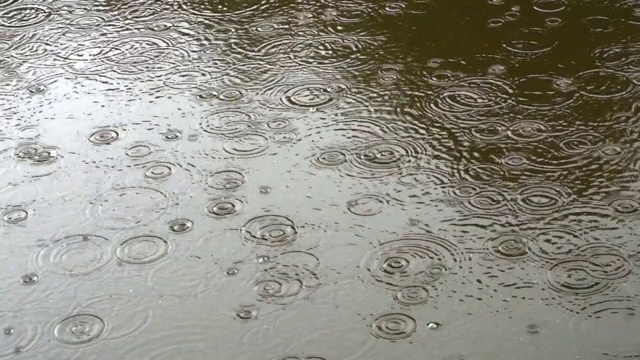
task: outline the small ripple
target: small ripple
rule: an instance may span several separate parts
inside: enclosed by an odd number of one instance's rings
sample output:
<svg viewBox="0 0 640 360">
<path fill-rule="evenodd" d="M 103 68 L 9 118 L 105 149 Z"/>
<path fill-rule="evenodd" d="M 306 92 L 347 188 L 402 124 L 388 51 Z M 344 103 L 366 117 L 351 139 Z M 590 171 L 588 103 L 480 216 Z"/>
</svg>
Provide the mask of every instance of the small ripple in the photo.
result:
<svg viewBox="0 0 640 360">
<path fill-rule="evenodd" d="M 416 320 L 411 316 L 401 313 L 387 313 L 376 318 L 371 326 L 371 332 L 373 336 L 384 340 L 395 341 L 407 339 L 411 337 L 416 332 L 417 326 Z"/>
<path fill-rule="evenodd" d="M 363 216 L 371 216 L 376 215 L 382 212 L 389 204 L 389 200 L 385 197 L 381 195 L 377 194 L 362 194 L 362 195 L 347 201 L 347 209 L 352 213 L 356 215 Z"/>
<path fill-rule="evenodd" d="M 35 254 L 35 262 L 39 268 L 51 271 L 57 274 L 72 277 L 87 275 L 105 269 L 113 259 L 111 252 L 112 242 L 101 236 L 84 234 L 86 235 L 73 235 L 58 239 L 47 246 L 40 248 Z"/>
<path fill-rule="evenodd" d="M 496 189 L 486 189 L 480 191 L 466 201 L 462 203 L 462 207 L 473 213 L 501 213 L 508 209 L 508 196 L 503 191 Z"/>
<path fill-rule="evenodd" d="M 633 82 L 625 75 L 613 71 L 598 69 L 593 69 L 577 74 L 574 78 L 578 91 L 583 95 L 596 98 L 613 98 L 625 95 L 631 91 L 633 87 Z"/>
<path fill-rule="evenodd" d="M 158 236 L 148 235 L 142 235 L 129 238 L 120 243 L 116 248 L 115 255 L 122 262 L 130 264 L 147 264 L 155 262 L 165 257 L 172 250 L 172 245 L 166 240 Z"/>
<path fill-rule="evenodd" d="M 516 194 L 516 200 L 514 204 L 515 210 L 524 214 L 533 215 L 541 215 L 550 214 L 559 210 L 566 206 L 573 200 L 573 196 L 570 190 L 558 184 L 550 183 L 539 183 L 527 185 L 518 190 Z"/>
<path fill-rule="evenodd" d="M 399 174 L 403 171 L 411 167 L 430 154 L 430 149 L 426 147 L 426 144 L 418 139 L 405 138 L 403 139 L 394 139 L 376 140 L 365 143 L 352 149 L 353 156 L 349 158 L 349 169 L 346 170 L 348 175 L 360 178 L 377 178 Z"/>
<path fill-rule="evenodd" d="M 241 136 L 229 138 L 223 145 L 223 150 L 228 154 L 234 156 L 247 158 L 250 157 L 262 156 L 270 148 L 270 141 L 267 136 L 257 133 L 249 133 L 247 134 L 242 134 Z"/>
<path fill-rule="evenodd" d="M 76 314 L 61 320 L 54 328 L 54 336 L 57 341 L 67 345 L 80 345 L 89 343 L 99 338 L 105 330 L 106 325 L 103 319 L 95 315 L 89 314 Z"/>
<path fill-rule="evenodd" d="M 210 200 L 205 207 L 205 214 L 213 218 L 220 219 L 227 218 L 236 215 L 241 212 L 245 202 L 238 198 L 232 197 L 223 197 Z"/>
<path fill-rule="evenodd" d="M 207 176 L 205 181 L 207 186 L 212 189 L 217 190 L 225 190 L 230 191 L 238 189 L 246 183 L 246 177 L 242 171 L 239 170 L 227 169 L 225 170 L 220 170 L 212 172 Z"/>
<path fill-rule="evenodd" d="M 517 56 L 531 57 L 540 55 L 550 50 L 556 46 L 557 42 L 551 35 L 551 34 L 543 29 L 535 28 L 530 28 L 528 29 L 522 29 L 512 35 L 506 40 L 502 44 L 504 48 L 510 51 Z"/>
<path fill-rule="evenodd" d="M 545 75 L 529 75 L 515 81 L 515 97 L 518 104 L 527 108 L 546 109 L 564 107 L 573 102 L 576 98 L 576 85 L 569 79 L 557 76 Z"/>
<path fill-rule="evenodd" d="M 497 141 L 505 137 L 509 128 L 509 126 L 503 122 L 490 120 L 480 122 L 475 126 L 469 130 L 471 137 L 478 140 L 483 141 Z"/>
<path fill-rule="evenodd" d="M 593 56 L 600 66 L 612 71 L 632 75 L 637 74 L 640 70 L 640 53 L 638 50 L 638 44 L 628 45 L 616 44 L 614 45 L 608 45 L 595 50 Z"/>
<path fill-rule="evenodd" d="M 486 244 L 487 249 L 492 255 L 502 259 L 511 260 L 520 260 L 528 257 L 528 251 L 530 239 L 526 236 L 515 233 L 505 233 L 489 240 Z"/>
<path fill-rule="evenodd" d="M 583 295 L 581 296 L 593 295 L 604 292 L 610 288 L 611 284 L 608 280 L 596 278 L 592 273 L 600 267 L 598 265 L 588 260 L 578 259 L 569 259 L 560 261 L 553 265 L 549 270 L 547 276 L 547 281 L 551 289 L 562 294 L 573 295 Z"/>
<path fill-rule="evenodd" d="M 53 9 L 45 5 L 31 4 L 23 4 L 3 9 L 0 13 L 0 27 L 11 28 L 23 28 L 30 27 L 42 24 L 50 19 L 53 14 Z"/>
<path fill-rule="evenodd" d="M 476 77 L 474 78 L 467 78 L 456 82 L 435 94 L 433 98 L 429 100 L 426 105 L 428 110 L 433 113 L 449 115 L 462 115 L 489 111 L 503 108 L 511 104 L 513 90 L 510 83 L 494 77 Z"/>
<path fill-rule="evenodd" d="M 400 288 L 393 296 L 394 300 L 401 305 L 407 306 L 411 306 L 420 305 L 428 303 L 433 299 L 434 295 L 434 287 L 420 286 L 414 285 Z"/>
<path fill-rule="evenodd" d="M 92 201 L 88 211 L 90 216 L 96 225 L 102 227 L 112 229 L 128 229 L 148 224 L 156 220 L 168 210 L 169 206 L 169 201 L 167 196 L 162 192 L 155 189 L 144 187 L 125 187 L 123 188 L 116 188 L 101 195 Z"/>
<path fill-rule="evenodd" d="M 639 308 L 639 299 L 635 296 L 617 296 L 604 299 L 595 299 L 582 308 L 579 313 L 571 322 L 572 331 L 582 342 L 583 347 L 596 351 L 608 358 L 618 358 L 631 359 L 640 357 L 640 351 L 637 347 L 637 339 L 635 335 L 637 327 L 637 319 Z M 603 336 L 602 329 L 615 329 L 615 336 Z"/>
<path fill-rule="evenodd" d="M 386 288 L 397 290 L 407 286 L 426 285 L 458 272 L 466 259 L 462 251 L 454 244 L 444 239 L 425 234 L 411 234 L 398 239 L 382 243 L 365 255 L 362 261 L 362 266 L 366 268 L 376 284 Z"/>
<path fill-rule="evenodd" d="M 121 131 L 119 129 L 111 128 L 103 128 L 96 130 L 90 134 L 88 139 L 92 144 L 97 145 L 108 145 L 120 139 L 121 135 Z"/>
<path fill-rule="evenodd" d="M 309 298 L 321 284 L 320 279 L 316 273 L 306 268 L 294 265 L 281 264 L 277 264 L 260 272 L 254 277 L 253 282 L 254 288 L 258 297 L 258 301 L 272 304 L 283 305 L 289 304 L 296 301 L 300 301 Z"/>
<path fill-rule="evenodd" d="M 581 234 L 571 229 L 555 228 L 541 231 L 534 235 L 532 239 L 528 244 L 528 248 L 531 254 L 540 259 L 549 262 L 557 261 L 565 257 L 575 253 L 580 246 L 587 243 Z"/>
<path fill-rule="evenodd" d="M 475 164 L 464 167 L 458 168 L 457 167 L 458 179 L 462 181 L 484 184 L 501 184 L 507 176 L 507 172 L 501 167 L 489 164 Z"/>
<path fill-rule="evenodd" d="M 342 98 L 348 96 L 351 86 L 349 83 L 326 81 L 328 82 L 319 82 L 299 83 L 285 83 L 279 82 L 263 89 L 263 95 L 266 101 L 263 105 L 269 109 L 274 110 L 295 110 L 312 111 L 325 110 L 338 105 Z"/>
<path fill-rule="evenodd" d="M 552 13 L 559 12 L 563 10 L 567 7 L 567 0 L 534 0 L 533 5 L 534 9 L 540 12 L 547 13 Z"/>
<path fill-rule="evenodd" d="M 54 146 L 47 145 L 33 142 L 34 143 L 24 143 L 15 148 L 13 155 L 17 161 L 17 170 L 21 173 L 31 177 L 42 177 L 50 175 L 59 170 L 62 166 L 62 155 L 60 149 Z"/>
<path fill-rule="evenodd" d="M 256 245 L 272 247 L 284 246 L 292 244 L 297 239 L 298 229 L 292 220 L 284 216 L 278 215 L 263 215 L 251 219 L 244 224 L 240 230 L 240 234 L 243 240 Z"/>
<path fill-rule="evenodd" d="M 625 280 L 632 273 L 633 265 L 630 260 L 622 251 L 619 247 L 606 243 L 601 243 L 596 242 L 584 245 L 577 249 L 576 254 L 580 257 L 588 260 L 595 265 L 591 272 L 594 277 L 601 279 L 614 281 L 621 280 Z"/>
</svg>

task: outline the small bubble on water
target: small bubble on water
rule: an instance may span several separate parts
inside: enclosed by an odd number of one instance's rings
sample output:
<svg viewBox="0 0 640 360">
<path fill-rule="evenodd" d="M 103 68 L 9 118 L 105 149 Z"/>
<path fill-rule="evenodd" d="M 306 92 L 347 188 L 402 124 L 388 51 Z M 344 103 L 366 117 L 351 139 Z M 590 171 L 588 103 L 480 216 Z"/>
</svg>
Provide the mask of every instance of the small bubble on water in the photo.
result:
<svg viewBox="0 0 640 360">
<path fill-rule="evenodd" d="M 271 262 L 271 257 L 270 257 L 266 255 L 258 255 L 256 258 L 256 260 L 257 262 L 262 264 Z"/>
<path fill-rule="evenodd" d="M 39 94 L 44 92 L 48 89 L 47 88 L 45 85 L 41 84 L 35 84 L 28 87 L 27 86 L 27 91 L 32 94 Z"/>
<path fill-rule="evenodd" d="M 171 130 L 168 130 L 162 134 L 163 139 L 167 141 L 176 141 L 182 138 L 182 134 L 181 131 L 173 129 L 169 129 Z"/>
<path fill-rule="evenodd" d="M 532 335 L 536 335 L 540 333 L 540 329 L 538 325 L 533 324 L 526 326 L 527 332 L 527 333 Z"/>
<path fill-rule="evenodd" d="M 239 269 L 237 268 L 228 268 L 225 272 L 226 275 L 230 276 L 234 276 L 238 274 L 239 273 Z"/>
<path fill-rule="evenodd" d="M 259 189 L 260 193 L 263 194 L 269 194 L 271 191 L 272 190 L 271 187 L 267 186 L 261 186 Z"/>
<path fill-rule="evenodd" d="M 436 322 L 429 322 L 426 326 L 428 327 L 426 328 L 433 329 L 437 329 L 442 325 Z"/>
<path fill-rule="evenodd" d="M 15 328 L 11 327 L 6 327 L 5 329 L 4 327 L 4 331 L 3 329 L 5 335 L 8 336 L 13 335 L 15 332 Z"/>
<path fill-rule="evenodd" d="M 248 320 L 254 318 L 258 315 L 258 312 L 256 308 L 243 306 L 239 308 L 236 312 L 236 317 L 243 320 Z"/>
<path fill-rule="evenodd" d="M 32 285 L 38 282 L 40 276 L 34 273 L 27 273 L 29 274 L 22 275 L 20 280 L 22 285 Z"/>
<path fill-rule="evenodd" d="M 189 231 L 193 228 L 194 224 L 192 220 L 186 219 L 176 219 L 169 222 L 169 229 L 173 232 L 180 233 L 184 233 Z"/>
<path fill-rule="evenodd" d="M 17 354 L 21 353 L 25 351 L 25 348 L 22 346 L 17 346 L 16 348 L 15 346 L 14 353 Z"/>
</svg>

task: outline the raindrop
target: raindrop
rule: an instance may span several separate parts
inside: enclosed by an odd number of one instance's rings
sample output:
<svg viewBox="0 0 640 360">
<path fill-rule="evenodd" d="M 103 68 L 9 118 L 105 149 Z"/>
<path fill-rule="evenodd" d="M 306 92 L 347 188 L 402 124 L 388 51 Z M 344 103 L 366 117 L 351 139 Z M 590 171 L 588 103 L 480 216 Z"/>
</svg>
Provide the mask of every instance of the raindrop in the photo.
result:
<svg viewBox="0 0 640 360">
<path fill-rule="evenodd" d="M 193 221 L 192 221 L 188 219 L 181 218 L 170 221 L 168 224 L 169 229 L 173 232 L 178 233 L 184 233 L 188 232 L 192 229 L 194 225 Z"/>
<path fill-rule="evenodd" d="M 27 273 L 29 274 L 22 275 L 20 279 L 21 284 L 24 285 L 31 285 L 36 284 L 39 280 L 39 275 L 38 275 L 35 273 Z"/>
</svg>

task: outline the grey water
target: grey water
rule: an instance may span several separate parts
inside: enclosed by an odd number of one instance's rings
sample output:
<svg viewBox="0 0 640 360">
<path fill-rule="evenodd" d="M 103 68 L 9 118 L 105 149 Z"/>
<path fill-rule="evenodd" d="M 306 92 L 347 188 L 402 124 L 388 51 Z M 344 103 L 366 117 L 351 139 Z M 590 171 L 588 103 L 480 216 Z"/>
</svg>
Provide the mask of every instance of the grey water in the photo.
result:
<svg viewBox="0 0 640 360">
<path fill-rule="evenodd" d="M 640 0 L 282 0 L 134 0 L 128 1 L 0 0 L 0 327 L 0 359 L 107 360 L 119 359 L 330 360 L 640 359 Z"/>
</svg>

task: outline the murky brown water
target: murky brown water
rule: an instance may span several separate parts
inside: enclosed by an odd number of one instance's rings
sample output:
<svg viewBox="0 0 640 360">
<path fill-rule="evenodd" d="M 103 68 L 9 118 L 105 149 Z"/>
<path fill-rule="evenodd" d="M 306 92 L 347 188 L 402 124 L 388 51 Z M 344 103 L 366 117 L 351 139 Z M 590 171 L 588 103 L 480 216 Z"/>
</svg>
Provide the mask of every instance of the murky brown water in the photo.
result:
<svg viewBox="0 0 640 360">
<path fill-rule="evenodd" d="M 462 359 L 640 359 L 640 151 L 640 0 L 510 0 L 305 1 L 248 0 L 244 1 L 40 1 L 0 0 L 1 232 L 0 359 L 223 359 L 227 360 Z"/>
</svg>

